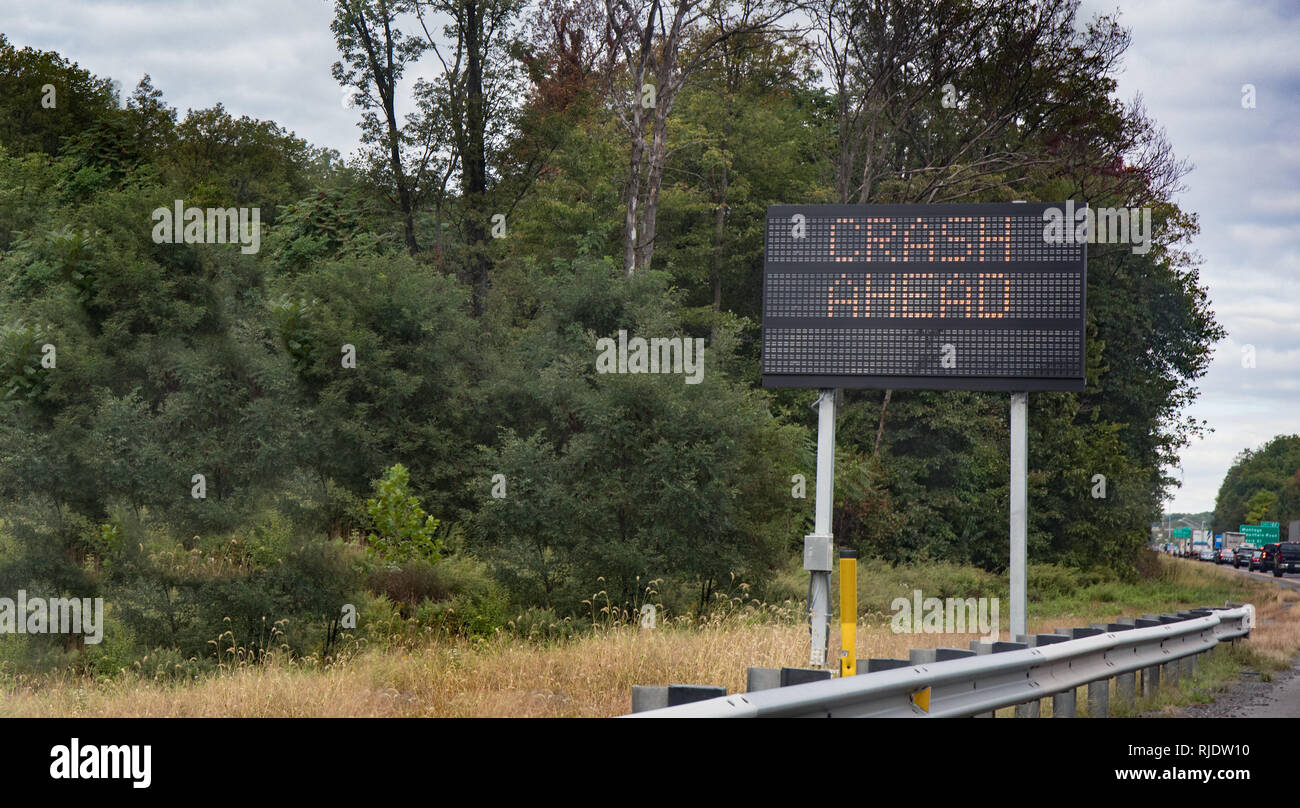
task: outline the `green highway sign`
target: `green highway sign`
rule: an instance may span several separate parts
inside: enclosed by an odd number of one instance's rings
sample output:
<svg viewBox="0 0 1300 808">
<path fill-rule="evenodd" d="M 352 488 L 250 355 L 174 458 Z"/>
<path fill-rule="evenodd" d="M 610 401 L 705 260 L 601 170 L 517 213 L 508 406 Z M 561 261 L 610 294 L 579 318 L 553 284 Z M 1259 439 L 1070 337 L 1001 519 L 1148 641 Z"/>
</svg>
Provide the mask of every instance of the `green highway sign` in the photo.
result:
<svg viewBox="0 0 1300 808">
<path fill-rule="evenodd" d="M 1172 538 L 1185 538 L 1189 539 L 1192 538 L 1192 528 L 1188 527 L 1181 527 L 1179 528 L 1174 528 L 1172 534 Z"/>
<path fill-rule="evenodd" d="M 1247 543 L 1257 546 L 1261 546 L 1266 543 L 1279 541 L 1280 535 L 1280 528 L 1278 523 L 1263 523 L 1259 525 L 1240 525 L 1240 531 L 1246 538 Z"/>
</svg>

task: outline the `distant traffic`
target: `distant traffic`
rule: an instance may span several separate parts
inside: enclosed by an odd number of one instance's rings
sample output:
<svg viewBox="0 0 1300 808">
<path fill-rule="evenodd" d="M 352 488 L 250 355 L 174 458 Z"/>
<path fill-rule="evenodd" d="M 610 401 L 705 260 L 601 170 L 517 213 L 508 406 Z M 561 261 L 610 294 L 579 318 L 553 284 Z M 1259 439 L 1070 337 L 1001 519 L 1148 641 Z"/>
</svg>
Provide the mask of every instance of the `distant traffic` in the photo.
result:
<svg viewBox="0 0 1300 808">
<path fill-rule="evenodd" d="M 1165 544 L 1160 549 L 1164 554 L 1179 558 L 1186 558 L 1219 564 L 1229 564 L 1238 569 L 1245 568 L 1249 571 L 1272 572 L 1275 577 L 1281 577 L 1286 574 L 1300 572 L 1300 542 L 1294 541 L 1268 543 L 1260 547 L 1244 544 L 1231 548 L 1212 549 L 1203 547 L 1181 547 L 1175 544 Z"/>
</svg>

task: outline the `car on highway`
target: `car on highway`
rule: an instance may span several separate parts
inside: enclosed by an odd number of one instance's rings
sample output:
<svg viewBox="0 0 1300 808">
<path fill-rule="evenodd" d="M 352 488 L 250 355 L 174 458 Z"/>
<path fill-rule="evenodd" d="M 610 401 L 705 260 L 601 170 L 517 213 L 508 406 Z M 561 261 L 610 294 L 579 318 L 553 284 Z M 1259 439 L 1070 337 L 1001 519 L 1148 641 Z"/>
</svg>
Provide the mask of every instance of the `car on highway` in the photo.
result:
<svg viewBox="0 0 1300 808">
<path fill-rule="evenodd" d="M 1234 568 L 1240 568 L 1245 565 L 1249 571 L 1256 568 L 1261 551 L 1261 549 L 1249 545 L 1235 548 L 1233 562 Z"/>
<path fill-rule="evenodd" d="M 1249 572 L 1257 569 L 1262 569 L 1262 550 L 1257 548 L 1252 551 L 1247 568 Z"/>
<path fill-rule="evenodd" d="M 1275 576 L 1280 577 L 1288 571 L 1300 571 L 1300 542 L 1279 542 L 1264 545 L 1261 549 L 1260 572 L 1273 572 Z"/>
<path fill-rule="evenodd" d="M 1210 549 L 1202 549 L 1199 554 L 1199 561 L 1215 561 L 1215 551 Z"/>
<path fill-rule="evenodd" d="M 1233 550 L 1225 548 L 1216 551 L 1216 563 L 1223 564 L 1233 563 L 1235 555 Z"/>
<path fill-rule="evenodd" d="M 1266 545 L 1266 549 L 1270 547 L 1275 548 L 1269 559 L 1269 566 L 1275 577 L 1281 577 L 1287 572 L 1300 572 L 1300 542 L 1288 542 Z"/>
</svg>

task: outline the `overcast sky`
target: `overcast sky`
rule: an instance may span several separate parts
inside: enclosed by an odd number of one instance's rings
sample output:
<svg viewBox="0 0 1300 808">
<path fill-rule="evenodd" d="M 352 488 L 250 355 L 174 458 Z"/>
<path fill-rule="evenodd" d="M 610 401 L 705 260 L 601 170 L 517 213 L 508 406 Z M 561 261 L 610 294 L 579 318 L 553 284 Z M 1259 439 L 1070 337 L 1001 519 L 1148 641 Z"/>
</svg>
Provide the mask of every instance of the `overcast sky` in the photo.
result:
<svg viewBox="0 0 1300 808">
<path fill-rule="evenodd" d="M 1212 508 L 1219 484 L 1235 453 L 1281 434 L 1300 433 L 1300 143 L 1300 4 L 1290 1 L 1171 0 L 1117 3 L 1084 0 L 1082 17 L 1114 12 L 1133 35 L 1117 91 L 1126 101 L 1141 91 L 1150 115 L 1165 127 L 1177 153 L 1196 165 L 1178 202 L 1200 216 L 1201 232 L 1193 246 L 1204 258 L 1201 277 L 1218 320 L 1228 331 L 1189 415 L 1208 421 L 1214 433 L 1184 450 L 1180 473 L 1184 481 L 1168 509 L 1191 513 Z M 329 28 L 332 4 L 326 0 L 275 0 L 91 2 L 0 0 L 0 30 L 16 45 L 55 51 L 95 74 L 119 80 L 129 92 L 145 72 L 177 110 L 200 109 L 222 102 L 231 113 L 273 120 L 311 142 L 349 155 L 357 146 L 356 114 L 329 73 L 337 55 Z M 1244 84 L 1255 87 L 1255 108 L 1242 108 Z M 1243 347 L 1254 346 L 1254 368 L 1243 366 Z"/>
<path fill-rule="evenodd" d="M 1168 0 L 1120 4 L 1120 19 L 1133 35 L 1117 93 L 1127 100 L 1140 90 L 1151 116 L 1166 128 L 1177 154 L 1195 163 L 1178 204 L 1200 216 L 1201 232 L 1192 245 L 1205 258 L 1200 273 L 1215 315 L 1228 332 L 1200 386 L 1202 394 L 1188 414 L 1208 422 L 1215 432 L 1183 450 L 1181 472 L 1184 482 L 1168 509 L 1179 513 L 1212 509 L 1220 483 L 1236 452 L 1258 446 L 1276 435 L 1300 432 L 1300 199 L 1300 4 L 1289 2 L 1221 2 L 1217 0 Z M 1084 0 L 1085 15 L 1113 12 L 1117 4 Z M 1255 109 L 1242 108 L 1244 84 L 1255 87 Z M 1243 348 L 1254 346 L 1255 367 L 1243 367 Z"/>
</svg>

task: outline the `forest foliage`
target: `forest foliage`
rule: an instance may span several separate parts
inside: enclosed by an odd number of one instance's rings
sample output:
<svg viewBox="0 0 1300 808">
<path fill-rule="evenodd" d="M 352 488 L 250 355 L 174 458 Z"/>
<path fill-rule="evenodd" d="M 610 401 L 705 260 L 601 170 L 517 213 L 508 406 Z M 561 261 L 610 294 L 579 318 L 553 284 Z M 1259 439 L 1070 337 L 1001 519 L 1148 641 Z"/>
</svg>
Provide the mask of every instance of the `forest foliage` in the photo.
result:
<svg viewBox="0 0 1300 808">
<path fill-rule="evenodd" d="M 1234 459 L 1218 492 L 1213 517 L 1216 532 L 1237 530 L 1241 525 L 1276 521 L 1280 526 L 1280 538 L 1287 540 L 1289 523 L 1300 518 L 1300 435 L 1280 435 L 1257 448 L 1244 450 Z"/>
<path fill-rule="evenodd" d="M 592 3 L 587 0 L 338 0 L 331 32 L 341 54 L 333 76 L 356 93 L 362 147 L 349 160 L 305 142 L 279 123 L 233 116 L 220 103 L 179 116 L 146 75 L 128 99 L 63 56 L 0 44 L 0 593 L 105 596 L 112 624 L 101 648 L 28 638 L 8 659 L 75 660 L 109 673 L 151 650 L 185 660 L 219 659 L 222 635 L 250 648 L 329 654 L 345 603 L 404 617 L 432 614 L 458 632 L 491 632 L 523 610 L 581 617 L 598 589 L 614 604 L 634 604 L 649 591 L 671 611 L 705 610 L 714 594 L 744 581 L 751 595 L 771 594 L 811 525 L 814 417 L 811 391 L 761 389 L 758 374 L 764 210 L 776 203 L 1062 200 L 1154 210 L 1154 248 L 1144 255 L 1107 247 L 1089 251 L 1087 391 L 1030 395 L 1030 560 L 1130 574 L 1172 481 L 1163 469 L 1204 426 L 1182 416 L 1220 336 L 1188 245 L 1197 220 L 1172 202 L 1186 170 L 1142 106 L 1113 96 L 1128 33 L 1112 18 L 1080 19 L 1075 2 L 821 2 L 796 9 L 760 0 Z M 839 413 L 835 541 L 891 563 L 927 558 L 1003 571 L 1007 563 L 1007 399 L 991 393 L 849 390 Z M 151 211 L 178 201 L 201 207 L 258 207 L 262 248 L 248 255 L 232 244 L 155 244 Z M 680 374 L 597 374 L 597 340 L 618 334 L 706 340 L 703 383 L 685 384 Z M 446 68 L 407 100 L 395 90 L 403 71 L 425 60 Z M 807 477 L 807 500 L 792 496 L 794 474 Z M 57 106 L 42 106 L 45 85 L 57 87 Z M 1244 497 L 1274 482 L 1241 482 Z"/>
</svg>

